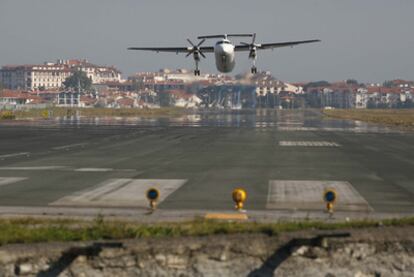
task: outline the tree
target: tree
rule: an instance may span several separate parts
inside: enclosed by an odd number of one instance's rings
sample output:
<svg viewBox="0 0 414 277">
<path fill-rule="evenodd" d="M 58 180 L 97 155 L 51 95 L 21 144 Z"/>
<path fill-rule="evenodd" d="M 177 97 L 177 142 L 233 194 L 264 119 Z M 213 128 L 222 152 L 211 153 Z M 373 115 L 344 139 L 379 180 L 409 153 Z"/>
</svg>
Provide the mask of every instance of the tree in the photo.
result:
<svg viewBox="0 0 414 277">
<path fill-rule="evenodd" d="M 357 80 L 353 79 L 347 79 L 346 82 L 348 85 L 359 85 L 359 82 Z"/>
<path fill-rule="evenodd" d="M 159 98 L 160 106 L 163 107 L 169 107 L 174 105 L 175 104 L 175 100 L 170 93 L 166 92 L 161 92 L 163 93 L 159 93 Z"/>
<path fill-rule="evenodd" d="M 321 87 L 329 87 L 331 84 L 328 82 L 323 80 L 321 81 L 311 82 L 306 84 L 304 87 L 304 89 L 306 92 L 308 88 Z"/>
<path fill-rule="evenodd" d="M 385 81 L 384 83 L 383 81 L 383 86 L 389 88 L 394 87 L 394 82 L 392 81 Z"/>
<path fill-rule="evenodd" d="M 81 90 L 85 90 L 87 91 L 91 89 L 92 83 L 91 79 L 88 77 L 86 73 L 80 70 L 74 72 L 71 76 L 67 77 L 63 83 L 63 84 L 67 89 L 71 88 L 76 90 L 79 88 L 79 84 Z"/>
</svg>

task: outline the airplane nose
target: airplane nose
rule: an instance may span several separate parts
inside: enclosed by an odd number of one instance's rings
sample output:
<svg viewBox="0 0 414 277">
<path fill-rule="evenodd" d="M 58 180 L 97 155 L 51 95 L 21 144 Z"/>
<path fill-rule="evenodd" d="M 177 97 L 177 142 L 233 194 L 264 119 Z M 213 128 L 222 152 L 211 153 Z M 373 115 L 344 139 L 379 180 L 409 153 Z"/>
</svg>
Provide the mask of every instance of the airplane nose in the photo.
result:
<svg viewBox="0 0 414 277">
<path fill-rule="evenodd" d="M 230 55 L 231 51 L 232 50 L 230 46 L 228 45 L 222 44 L 224 45 L 219 45 L 218 50 L 218 52 L 222 55 Z"/>
<path fill-rule="evenodd" d="M 218 48 L 218 52 L 221 54 L 225 54 L 226 52 L 224 45 L 219 45 Z"/>
</svg>

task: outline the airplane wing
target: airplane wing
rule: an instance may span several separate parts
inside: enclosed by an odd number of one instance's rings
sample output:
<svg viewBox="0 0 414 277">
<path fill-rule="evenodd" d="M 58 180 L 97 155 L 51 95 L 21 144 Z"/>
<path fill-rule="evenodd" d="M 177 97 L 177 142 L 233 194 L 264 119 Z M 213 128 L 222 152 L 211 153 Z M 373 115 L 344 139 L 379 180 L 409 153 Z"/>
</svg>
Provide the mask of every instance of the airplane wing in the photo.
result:
<svg viewBox="0 0 414 277">
<path fill-rule="evenodd" d="M 192 47 L 131 47 L 127 49 L 130 50 L 134 50 L 153 51 L 158 53 L 160 52 L 164 52 L 181 53 L 187 53 L 191 51 L 192 49 Z M 214 47 L 200 47 L 200 50 L 205 53 L 215 52 L 214 51 Z"/>
<path fill-rule="evenodd" d="M 303 41 L 295 41 L 287 42 L 273 43 L 257 44 L 257 49 L 272 49 L 276 48 L 285 47 L 291 46 L 292 47 L 296 45 L 309 43 L 320 42 L 320 40 L 305 40 Z M 249 51 L 250 49 L 250 45 L 246 44 L 247 45 L 236 45 L 235 47 L 235 51 Z"/>
</svg>

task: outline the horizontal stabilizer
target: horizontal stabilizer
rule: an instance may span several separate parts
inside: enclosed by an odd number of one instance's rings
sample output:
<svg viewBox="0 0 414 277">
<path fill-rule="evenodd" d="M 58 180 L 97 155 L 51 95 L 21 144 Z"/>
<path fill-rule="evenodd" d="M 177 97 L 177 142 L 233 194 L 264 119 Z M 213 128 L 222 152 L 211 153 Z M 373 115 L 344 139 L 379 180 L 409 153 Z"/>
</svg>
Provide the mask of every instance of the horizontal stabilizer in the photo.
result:
<svg viewBox="0 0 414 277">
<path fill-rule="evenodd" d="M 218 38 L 222 38 L 227 39 L 229 37 L 251 37 L 254 35 L 252 34 L 223 34 L 219 35 L 213 35 L 199 36 L 198 39 L 205 39 Z"/>
</svg>

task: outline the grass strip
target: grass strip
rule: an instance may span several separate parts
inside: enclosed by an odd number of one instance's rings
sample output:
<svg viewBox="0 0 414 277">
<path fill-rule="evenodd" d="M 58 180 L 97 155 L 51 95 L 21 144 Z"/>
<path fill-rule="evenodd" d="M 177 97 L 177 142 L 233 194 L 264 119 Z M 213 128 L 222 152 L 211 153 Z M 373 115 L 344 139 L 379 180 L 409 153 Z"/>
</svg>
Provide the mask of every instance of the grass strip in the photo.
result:
<svg viewBox="0 0 414 277">
<path fill-rule="evenodd" d="M 232 222 L 198 219 L 193 221 L 177 223 L 166 223 L 146 224 L 116 221 L 105 221 L 103 217 L 98 217 L 93 221 L 57 220 L 42 220 L 30 218 L 20 219 L 0 219 L 0 245 L 15 243 L 24 243 L 66 241 L 84 241 L 108 239 L 124 239 L 166 237 L 201 236 L 224 234 L 264 234 L 274 236 L 284 232 L 288 232 L 304 230 L 330 230 L 354 228 L 362 228 L 384 226 L 414 226 L 414 217 L 379 221 L 373 220 L 364 220 L 336 223 L 331 223 L 315 221 L 303 221 L 271 223 L 239 222 Z"/>
<path fill-rule="evenodd" d="M 330 117 L 343 119 L 356 120 L 374 123 L 390 125 L 394 126 L 407 127 L 414 127 L 414 109 L 334 109 L 330 110 L 323 110 L 323 114 Z"/>
<path fill-rule="evenodd" d="M 14 112 L 14 116 L 18 119 L 32 118 L 41 119 L 45 119 L 59 117 L 83 116 L 84 117 L 156 117 L 165 117 L 178 116 L 183 115 L 189 113 L 189 109 L 174 107 L 169 107 L 154 109 L 145 108 L 141 109 L 133 108 L 121 108 L 117 109 L 113 108 L 76 108 L 54 107 L 43 109 L 36 109 L 18 110 Z"/>
</svg>

